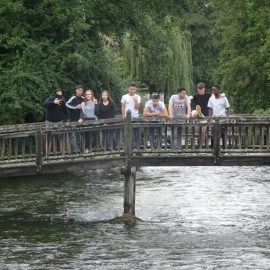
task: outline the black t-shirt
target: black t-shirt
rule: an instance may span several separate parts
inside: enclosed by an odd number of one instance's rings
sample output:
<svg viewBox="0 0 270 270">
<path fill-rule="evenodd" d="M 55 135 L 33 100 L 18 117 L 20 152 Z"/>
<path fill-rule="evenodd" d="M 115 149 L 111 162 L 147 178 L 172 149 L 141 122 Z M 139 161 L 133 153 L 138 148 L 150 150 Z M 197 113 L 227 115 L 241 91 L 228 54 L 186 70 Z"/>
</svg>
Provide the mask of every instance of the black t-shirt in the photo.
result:
<svg viewBox="0 0 270 270">
<path fill-rule="evenodd" d="M 211 95 L 210 93 L 206 92 L 205 91 L 204 95 L 195 94 L 193 97 L 193 102 L 194 108 L 195 110 L 196 105 L 200 105 L 201 109 L 202 112 L 204 116 L 208 116 L 208 107 L 207 107 L 209 99 L 210 99 Z"/>
<path fill-rule="evenodd" d="M 96 104 L 95 107 L 95 114 L 98 118 L 99 119 L 104 119 L 113 118 L 115 117 L 114 104 L 110 102 L 108 105 L 104 105 L 103 103 Z"/>
</svg>

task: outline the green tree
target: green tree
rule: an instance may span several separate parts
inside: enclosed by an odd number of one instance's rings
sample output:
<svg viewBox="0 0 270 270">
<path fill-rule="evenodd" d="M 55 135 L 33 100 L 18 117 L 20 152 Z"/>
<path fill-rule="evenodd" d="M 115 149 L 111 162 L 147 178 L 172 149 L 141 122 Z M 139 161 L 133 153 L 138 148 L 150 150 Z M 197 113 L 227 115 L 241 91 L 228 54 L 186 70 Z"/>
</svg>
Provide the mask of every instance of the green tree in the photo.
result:
<svg viewBox="0 0 270 270">
<path fill-rule="evenodd" d="M 270 10 L 270 2 L 266 0 L 241 0 L 237 1 L 227 0 L 223 1 L 217 0 L 213 0 L 212 3 L 217 13 L 217 20 L 215 29 L 220 48 L 219 65 L 216 71 L 216 79 L 222 82 L 223 89 L 227 93 L 235 111 L 242 113 L 250 113 L 257 109 L 265 109 L 270 108 L 270 101 L 269 97 L 270 91 L 270 32 L 269 30 L 270 20 L 269 14 Z"/>
</svg>

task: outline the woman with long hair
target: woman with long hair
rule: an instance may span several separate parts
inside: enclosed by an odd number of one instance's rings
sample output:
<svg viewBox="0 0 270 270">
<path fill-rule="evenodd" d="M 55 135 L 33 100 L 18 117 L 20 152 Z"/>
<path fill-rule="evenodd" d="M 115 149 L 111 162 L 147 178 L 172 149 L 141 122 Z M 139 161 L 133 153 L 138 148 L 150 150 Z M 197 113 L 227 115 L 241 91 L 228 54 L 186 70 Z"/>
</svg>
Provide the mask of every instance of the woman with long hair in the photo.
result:
<svg viewBox="0 0 270 270">
<path fill-rule="evenodd" d="M 95 106 L 97 103 L 97 101 L 92 90 L 90 89 L 89 89 L 85 91 L 85 98 L 81 105 L 80 117 L 78 121 L 80 123 L 87 120 L 96 120 L 97 118 L 95 114 Z M 83 138 L 82 136 L 83 141 L 81 142 L 83 146 L 84 144 L 85 149 L 82 149 L 83 152 L 88 153 L 90 148 L 94 147 L 96 144 L 97 139 L 96 136 L 97 134 L 94 132 L 85 132 Z"/>
<path fill-rule="evenodd" d="M 97 104 L 97 100 L 95 99 L 94 94 L 92 90 L 88 89 L 85 93 L 85 97 L 84 102 L 81 103 L 81 107 L 80 118 L 77 122 L 81 123 L 85 120 L 93 120 L 97 119 L 96 115 L 95 114 L 95 104 Z"/>
<path fill-rule="evenodd" d="M 114 103 L 112 99 L 108 90 L 103 90 L 100 97 L 99 102 L 95 107 L 95 114 L 98 118 L 99 119 L 107 119 L 114 118 L 115 116 L 115 112 Z M 104 130 L 102 134 L 104 150 L 107 151 L 109 150 L 110 146 L 114 146 L 114 131 L 112 130 Z"/>
</svg>

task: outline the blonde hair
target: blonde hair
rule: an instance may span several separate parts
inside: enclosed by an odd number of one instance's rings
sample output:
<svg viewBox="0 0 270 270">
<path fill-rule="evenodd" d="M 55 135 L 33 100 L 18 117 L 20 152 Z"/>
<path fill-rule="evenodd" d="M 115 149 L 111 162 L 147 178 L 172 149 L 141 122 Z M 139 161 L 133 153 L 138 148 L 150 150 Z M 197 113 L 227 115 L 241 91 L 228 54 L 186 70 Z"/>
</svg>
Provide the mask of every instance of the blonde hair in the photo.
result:
<svg viewBox="0 0 270 270">
<path fill-rule="evenodd" d="M 92 97 L 91 101 L 93 101 L 95 99 L 93 91 L 90 89 L 89 89 L 85 91 L 85 95 L 86 97 L 86 93 L 89 92 L 91 93 Z M 85 101 L 87 101 L 86 99 Z"/>
</svg>

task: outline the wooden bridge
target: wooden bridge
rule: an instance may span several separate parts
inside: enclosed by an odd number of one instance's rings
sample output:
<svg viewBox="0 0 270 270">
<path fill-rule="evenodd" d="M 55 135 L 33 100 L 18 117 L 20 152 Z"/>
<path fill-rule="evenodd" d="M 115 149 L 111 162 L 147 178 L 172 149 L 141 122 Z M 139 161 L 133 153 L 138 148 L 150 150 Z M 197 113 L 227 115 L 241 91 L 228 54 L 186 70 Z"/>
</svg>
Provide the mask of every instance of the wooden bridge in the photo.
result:
<svg viewBox="0 0 270 270">
<path fill-rule="evenodd" d="M 1 177 L 42 174 L 89 169 L 122 167 L 131 166 L 206 166 L 216 165 L 229 166 L 254 165 L 270 165 L 270 117 L 262 116 L 239 116 L 224 118 L 212 118 L 175 120 L 147 118 L 132 120 L 128 114 L 126 119 L 117 118 L 108 120 L 88 121 L 83 124 L 71 123 L 64 123 L 62 127 L 46 129 L 45 123 L 28 124 L 5 126 L 0 127 L 0 171 Z M 133 147 L 133 129 L 137 130 L 139 145 L 137 149 Z M 181 127 L 179 137 L 175 138 L 174 129 Z M 205 138 L 201 138 L 202 129 L 205 133 Z M 49 140 L 51 140 L 52 148 L 48 149 Z M 173 143 L 177 139 L 177 146 L 173 148 Z"/>
<path fill-rule="evenodd" d="M 137 167 L 144 166 L 233 166 L 254 165 L 259 166 L 270 165 L 270 116 L 256 116 L 246 115 L 223 118 L 184 119 L 178 120 L 148 118 L 132 120 L 129 113 L 125 119 L 118 118 L 112 119 L 86 122 L 82 124 L 68 122 L 57 128 L 46 128 L 45 123 L 14 125 L 0 127 L 0 177 L 6 177 L 80 171 L 81 170 L 115 168 L 120 167 L 125 177 L 125 188 L 124 213 L 135 215 L 135 199 L 136 173 Z"/>
</svg>

